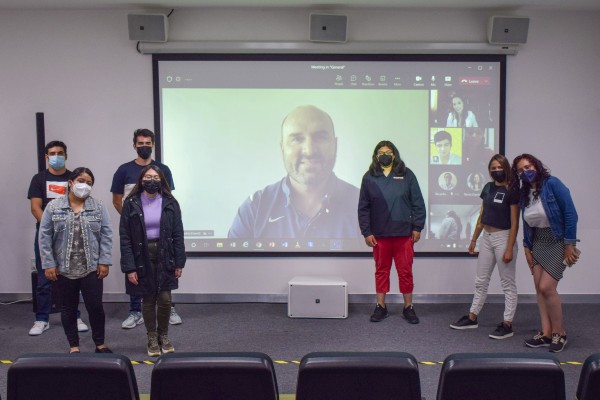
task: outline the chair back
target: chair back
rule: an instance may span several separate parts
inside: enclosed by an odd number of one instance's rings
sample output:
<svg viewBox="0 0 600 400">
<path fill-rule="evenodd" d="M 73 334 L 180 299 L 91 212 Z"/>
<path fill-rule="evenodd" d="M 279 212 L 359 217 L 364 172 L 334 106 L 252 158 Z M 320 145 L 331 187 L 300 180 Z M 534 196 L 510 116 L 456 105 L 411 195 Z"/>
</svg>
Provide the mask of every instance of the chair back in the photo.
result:
<svg viewBox="0 0 600 400">
<path fill-rule="evenodd" d="M 419 373 L 417 360 L 410 354 L 402 352 L 317 352 L 307 354 L 302 359 L 299 367 L 296 400 L 305 400 L 338 399 L 343 400 L 374 399 L 380 400 L 395 399 L 421 400 L 421 393 Z"/>
<path fill-rule="evenodd" d="M 576 396 L 577 400 L 589 400 L 593 399 L 595 400 L 600 399 L 600 353 L 596 353 L 589 356 L 584 363 L 580 375 Z"/>
<path fill-rule="evenodd" d="M 566 400 L 564 373 L 557 359 L 549 355 L 536 355 L 505 353 L 463 353 L 449 355 L 445 360 L 440 375 L 437 396 L 437 400 L 504 400 L 508 399 L 517 400 Z"/>
<path fill-rule="evenodd" d="M 277 400 L 279 395 L 273 362 L 267 354 L 255 352 L 196 353 L 172 353 L 160 357 L 152 370 L 151 383 L 151 400 L 194 400 L 232 399 Z"/>
<path fill-rule="evenodd" d="M 135 374 L 130 360 L 123 355 L 86 353 L 76 354 L 45 354 L 28 354 L 18 357 L 8 370 L 7 375 L 7 399 L 12 400 L 30 400 L 34 399 L 55 400 L 73 400 L 77 399 L 96 400 L 139 400 L 139 394 Z"/>
</svg>

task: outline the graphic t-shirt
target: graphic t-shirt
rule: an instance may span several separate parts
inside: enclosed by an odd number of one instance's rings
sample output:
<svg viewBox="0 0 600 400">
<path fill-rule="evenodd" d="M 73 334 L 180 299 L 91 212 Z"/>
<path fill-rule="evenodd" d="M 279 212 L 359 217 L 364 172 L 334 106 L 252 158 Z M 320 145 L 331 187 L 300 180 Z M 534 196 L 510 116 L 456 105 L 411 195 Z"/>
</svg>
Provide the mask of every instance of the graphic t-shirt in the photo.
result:
<svg viewBox="0 0 600 400">
<path fill-rule="evenodd" d="M 480 196 L 483 201 L 483 212 L 481 221 L 484 225 L 488 225 L 496 228 L 505 230 L 511 228 L 511 217 L 510 206 L 515 205 L 519 203 L 519 192 L 515 190 L 509 190 L 504 186 L 498 186 L 493 182 L 488 182 L 484 188 Z"/>
<path fill-rule="evenodd" d="M 44 210 L 48 203 L 52 200 L 63 196 L 67 194 L 68 183 L 67 183 L 72 171 L 66 170 L 62 175 L 54 175 L 47 169 L 33 176 L 28 191 L 28 199 L 37 198 L 42 198 L 42 210 Z"/>
</svg>

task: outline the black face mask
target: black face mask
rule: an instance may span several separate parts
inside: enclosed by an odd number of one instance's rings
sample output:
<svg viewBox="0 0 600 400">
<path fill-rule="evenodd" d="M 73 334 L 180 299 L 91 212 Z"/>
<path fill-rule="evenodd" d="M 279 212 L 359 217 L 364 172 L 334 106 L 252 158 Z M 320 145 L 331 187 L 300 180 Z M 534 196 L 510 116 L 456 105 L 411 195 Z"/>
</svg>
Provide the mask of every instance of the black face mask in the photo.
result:
<svg viewBox="0 0 600 400">
<path fill-rule="evenodd" d="M 150 194 L 154 194 L 161 190 L 161 183 L 160 181 L 150 180 L 143 180 L 142 182 L 142 186 L 145 191 Z"/>
<path fill-rule="evenodd" d="M 490 174 L 493 179 L 497 182 L 501 183 L 505 181 L 506 179 L 506 175 L 505 171 L 501 170 L 502 171 L 492 171 Z"/>
<path fill-rule="evenodd" d="M 379 164 L 380 163 L 383 167 L 387 167 L 391 165 L 393 160 L 392 156 L 387 154 L 383 154 L 378 157 Z"/>
<path fill-rule="evenodd" d="M 139 146 L 141 147 L 137 147 L 136 149 L 138 156 L 145 160 L 149 158 L 151 156 L 152 152 L 152 146 Z"/>
</svg>

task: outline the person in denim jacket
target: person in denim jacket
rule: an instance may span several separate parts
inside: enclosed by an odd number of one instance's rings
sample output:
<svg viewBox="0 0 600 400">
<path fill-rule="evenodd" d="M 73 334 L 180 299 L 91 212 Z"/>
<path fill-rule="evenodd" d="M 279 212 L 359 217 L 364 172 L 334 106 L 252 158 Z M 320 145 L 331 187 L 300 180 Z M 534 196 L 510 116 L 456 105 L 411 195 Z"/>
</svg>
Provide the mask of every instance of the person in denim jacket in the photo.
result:
<svg viewBox="0 0 600 400">
<path fill-rule="evenodd" d="M 58 282 L 63 296 L 63 307 L 61 311 L 61 320 L 72 353 L 80 353 L 76 314 L 79 301 L 80 290 L 88 313 L 96 353 L 111 353 L 104 343 L 105 329 L 105 316 L 102 303 L 103 279 L 108 275 L 111 262 L 112 236 L 109 214 L 103 204 L 89 195 L 94 182 L 94 177 L 91 171 L 83 166 L 73 171 L 68 182 L 69 190 L 68 195 L 51 201 L 44 211 L 40 225 L 39 244 L 43 270 L 47 279 Z"/>
<path fill-rule="evenodd" d="M 550 352 L 561 352 L 568 342 L 563 323 L 562 308 L 557 288 L 558 282 L 563 276 L 566 266 L 574 264 L 578 259 L 576 244 L 577 213 L 568 188 L 557 178 L 550 175 L 549 171 L 540 160 L 529 154 L 523 154 L 514 158 L 512 170 L 520 179 L 520 207 L 522 212 L 525 256 L 534 279 L 538 305 L 540 313 L 542 328 L 533 338 L 525 341 L 527 347 L 549 347 Z"/>
</svg>

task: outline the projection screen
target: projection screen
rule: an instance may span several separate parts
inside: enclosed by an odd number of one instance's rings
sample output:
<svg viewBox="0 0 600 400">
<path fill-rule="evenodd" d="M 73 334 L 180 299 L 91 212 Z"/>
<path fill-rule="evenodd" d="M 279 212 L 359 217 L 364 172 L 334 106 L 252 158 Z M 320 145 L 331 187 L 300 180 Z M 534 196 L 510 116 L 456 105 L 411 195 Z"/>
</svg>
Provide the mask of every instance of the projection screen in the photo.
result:
<svg viewBox="0 0 600 400">
<path fill-rule="evenodd" d="M 465 255 L 481 206 L 480 192 L 489 177 L 487 166 L 492 154 L 504 152 L 505 59 L 504 55 L 404 55 L 202 54 L 198 55 L 153 55 L 156 136 L 156 158 L 171 168 L 176 188 L 173 193 L 181 205 L 184 223 L 186 250 L 190 255 L 359 255 L 370 254 L 358 227 L 357 204 L 361 181 L 369 166 L 376 143 L 390 139 L 398 148 L 402 159 L 417 176 L 427 211 L 426 223 L 415 249 L 418 255 Z M 311 192 L 311 187 L 321 188 L 319 192 Z M 313 130 L 306 136 L 303 129 Z"/>
</svg>

